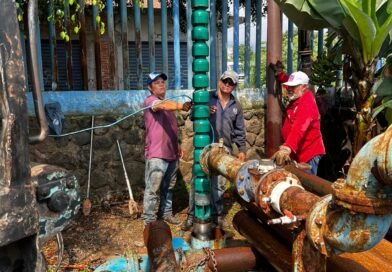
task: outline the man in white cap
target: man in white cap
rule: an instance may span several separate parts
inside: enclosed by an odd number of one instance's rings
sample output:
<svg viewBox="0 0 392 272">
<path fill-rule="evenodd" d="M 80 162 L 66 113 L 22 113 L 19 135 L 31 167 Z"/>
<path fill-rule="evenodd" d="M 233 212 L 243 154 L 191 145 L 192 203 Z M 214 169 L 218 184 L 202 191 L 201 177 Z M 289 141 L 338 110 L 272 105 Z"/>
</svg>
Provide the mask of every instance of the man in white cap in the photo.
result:
<svg viewBox="0 0 392 272">
<path fill-rule="evenodd" d="M 147 84 L 149 90 L 151 94 L 144 100 L 144 107 L 151 107 L 144 111 L 144 120 L 146 129 L 145 138 L 145 158 L 146 162 L 145 171 L 145 180 L 146 186 L 144 194 L 144 210 L 143 217 L 145 225 L 156 220 L 160 215 L 167 222 L 171 224 L 180 224 L 179 220 L 173 216 L 172 209 L 172 190 L 175 186 L 178 166 L 178 160 L 180 156 L 180 149 L 178 145 L 178 133 L 177 120 L 174 111 L 182 110 L 189 111 L 191 107 L 191 102 L 185 102 L 184 104 L 169 100 L 164 101 L 166 93 L 166 86 L 165 82 L 167 78 L 166 74 L 153 72 L 148 75 Z M 160 191 L 160 201 L 158 215 L 155 210 L 158 199 L 158 191 Z"/>
<path fill-rule="evenodd" d="M 282 129 L 282 137 L 284 142 L 273 156 L 277 165 L 283 165 L 291 159 L 295 161 L 308 163 L 312 167 L 310 171 L 312 174 L 317 175 L 318 164 L 321 158 L 325 153 L 325 149 L 320 129 L 320 116 L 316 102 L 313 93 L 307 87 L 310 78 L 304 73 L 300 71 L 291 74 L 287 82 L 282 84 L 287 90 L 289 103 L 286 108 L 286 113 Z"/>
<path fill-rule="evenodd" d="M 231 152 L 233 149 L 233 143 L 237 145 L 239 153 L 236 156 L 243 162 L 246 157 L 246 132 L 242 107 L 236 98 L 232 94 L 238 84 L 239 79 L 237 73 L 233 71 L 225 71 L 221 76 L 218 85 L 217 92 L 211 92 L 209 101 L 210 111 L 210 122 L 213 128 L 214 142 L 217 143 L 222 137 L 225 148 L 226 146 Z M 225 189 L 226 179 L 218 175 L 211 175 L 211 181 L 212 215 L 214 223 L 222 229 L 228 228 L 224 221 L 224 215 L 223 196 Z M 192 186 L 191 189 L 189 203 L 188 217 L 182 226 L 182 230 L 186 231 L 191 229 L 193 224 L 194 210 L 194 198 Z"/>
</svg>

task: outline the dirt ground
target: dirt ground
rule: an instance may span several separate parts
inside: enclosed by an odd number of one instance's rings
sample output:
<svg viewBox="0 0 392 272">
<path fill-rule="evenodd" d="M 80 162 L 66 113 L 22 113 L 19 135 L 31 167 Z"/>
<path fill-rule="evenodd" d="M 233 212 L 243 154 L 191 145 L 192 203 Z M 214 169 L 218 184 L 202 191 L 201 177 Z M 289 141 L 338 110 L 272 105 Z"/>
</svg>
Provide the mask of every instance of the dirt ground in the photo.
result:
<svg viewBox="0 0 392 272">
<path fill-rule="evenodd" d="M 93 205 L 90 216 L 85 216 L 80 212 L 76 219 L 63 231 L 63 235 L 64 253 L 59 271 L 93 271 L 93 269 L 108 260 L 115 258 L 124 257 L 126 254 L 133 253 L 144 255 L 147 251 L 143 241 L 143 231 L 144 227 L 142 218 L 133 218 L 129 215 L 128 206 L 128 202 L 125 198 L 124 200 Z M 57 239 L 53 239 L 44 246 L 43 252 L 49 266 L 49 271 L 54 271 L 58 260 Z M 182 221 L 186 219 L 187 205 L 187 194 L 180 188 L 181 193 L 175 191 L 175 196 L 181 196 L 174 199 L 173 207 L 176 216 Z M 227 211 L 226 221 L 231 225 L 234 214 L 242 208 L 233 201 L 230 193 L 225 195 L 225 207 Z M 226 241 L 227 246 L 233 246 L 248 245 L 245 238 L 240 235 L 233 229 L 231 229 L 234 236 Z M 173 237 L 182 237 L 189 242 L 191 233 L 181 231 L 180 226 L 172 226 L 171 227 Z M 137 197 L 140 210 L 142 210 L 142 195 Z"/>
</svg>

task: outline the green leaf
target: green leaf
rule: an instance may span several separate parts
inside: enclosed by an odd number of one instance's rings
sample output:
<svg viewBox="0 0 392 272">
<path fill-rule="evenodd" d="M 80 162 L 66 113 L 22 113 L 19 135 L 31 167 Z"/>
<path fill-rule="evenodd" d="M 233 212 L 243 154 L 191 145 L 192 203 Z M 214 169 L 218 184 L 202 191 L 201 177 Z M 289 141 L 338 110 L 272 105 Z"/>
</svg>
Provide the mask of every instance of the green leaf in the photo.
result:
<svg viewBox="0 0 392 272">
<path fill-rule="evenodd" d="M 326 28 L 330 26 L 309 4 L 307 0 L 274 0 L 283 12 L 298 28 L 306 30 L 313 30 L 317 29 Z"/>
<path fill-rule="evenodd" d="M 379 106 L 377 107 L 373 110 L 372 119 L 373 119 L 381 112 L 385 109 L 387 108 L 392 109 L 392 98 L 388 100 Z"/>
<path fill-rule="evenodd" d="M 344 27 L 352 38 L 358 43 L 360 43 L 360 33 L 357 25 L 352 18 L 348 17 L 343 20 L 343 25 Z"/>
<path fill-rule="evenodd" d="M 313 9 L 325 20 L 334 28 L 336 29 L 340 29 L 343 24 L 343 21 L 347 15 L 346 15 L 344 10 L 341 5 L 339 0 L 327 0 L 329 1 L 321 0 L 308 0 L 308 1 Z"/>
<path fill-rule="evenodd" d="M 386 77 L 377 81 L 372 88 L 375 93 L 379 96 L 384 97 L 392 95 L 392 77 Z"/>
<path fill-rule="evenodd" d="M 385 117 L 389 125 L 391 125 L 392 123 L 392 110 L 391 108 L 387 108 L 385 113 Z"/>
<path fill-rule="evenodd" d="M 387 37 L 389 32 L 392 31 L 392 14 L 390 14 L 386 20 L 383 23 L 377 30 L 377 34 L 374 41 L 373 42 L 373 54 L 378 54 L 384 42 Z"/>
<path fill-rule="evenodd" d="M 346 11 L 358 26 L 358 28 L 361 40 L 360 44 L 362 51 L 364 63 L 368 63 L 371 59 L 375 57 L 373 47 L 373 42 L 375 38 L 376 34 L 376 29 L 375 25 L 370 16 L 366 14 L 361 10 L 350 0 L 341 0 L 341 2 Z"/>
</svg>

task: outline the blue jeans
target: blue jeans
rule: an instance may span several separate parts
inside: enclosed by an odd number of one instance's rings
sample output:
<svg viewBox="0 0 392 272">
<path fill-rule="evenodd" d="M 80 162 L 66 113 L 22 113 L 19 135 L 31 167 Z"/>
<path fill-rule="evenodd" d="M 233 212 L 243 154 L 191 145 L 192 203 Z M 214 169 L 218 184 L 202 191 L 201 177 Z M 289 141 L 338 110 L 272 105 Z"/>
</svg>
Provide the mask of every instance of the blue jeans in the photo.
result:
<svg viewBox="0 0 392 272">
<path fill-rule="evenodd" d="M 223 216 L 224 209 L 223 200 L 223 195 L 225 191 L 225 185 L 227 181 L 223 176 L 217 175 L 212 175 L 210 180 L 211 182 L 211 214 L 213 218 L 219 216 Z M 189 216 L 194 217 L 194 204 L 195 202 L 194 198 L 195 194 L 194 187 L 194 179 L 192 179 L 191 184 L 189 196 L 189 201 L 188 214 Z"/>
<path fill-rule="evenodd" d="M 158 214 L 164 216 L 162 217 L 172 216 L 172 201 L 173 193 L 172 191 L 176 183 L 178 164 L 178 160 L 170 161 L 157 158 L 146 160 L 145 177 L 145 183 L 146 187 L 144 193 L 144 210 L 143 217 L 145 224 L 152 222 L 157 220 L 156 206 L 158 201 L 158 190 L 160 190 L 160 200 Z"/>
<path fill-rule="evenodd" d="M 317 175 L 318 168 L 319 162 L 322 157 L 322 155 L 317 155 L 319 156 L 316 156 L 307 162 L 312 168 L 311 169 L 309 172 L 314 175 Z"/>
</svg>

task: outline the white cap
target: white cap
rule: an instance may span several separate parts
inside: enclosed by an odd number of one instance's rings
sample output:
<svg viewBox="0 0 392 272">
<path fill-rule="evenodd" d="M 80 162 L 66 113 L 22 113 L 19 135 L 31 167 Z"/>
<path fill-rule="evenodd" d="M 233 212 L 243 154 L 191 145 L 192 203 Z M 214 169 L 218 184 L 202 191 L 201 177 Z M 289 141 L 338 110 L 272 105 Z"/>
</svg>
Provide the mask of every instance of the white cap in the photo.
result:
<svg viewBox="0 0 392 272">
<path fill-rule="evenodd" d="M 159 77 L 160 77 L 164 80 L 166 81 L 167 79 L 167 75 L 163 73 L 157 72 L 153 72 L 149 74 L 147 78 L 147 85 L 149 85 L 153 82 Z"/>
<path fill-rule="evenodd" d="M 308 84 L 309 82 L 309 78 L 305 73 L 301 71 L 297 71 L 297 72 L 292 73 L 289 78 L 287 82 L 283 83 L 283 85 L 288 86 L 295 86 L 299 85 Z"/>
<path fill-rule="evenodd" d="M 223 80 L 227 79 L 228 78 L 232 80 L 234 84 L 237 84 L 238 82 L 238 75 L 235 71 L 229 70 L 225 71 L 221 76 L 220 79 Z"/>
</svg>

